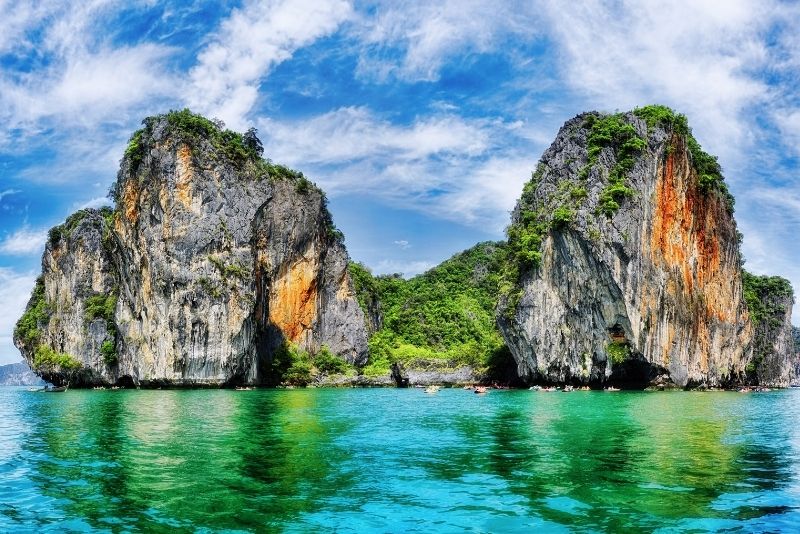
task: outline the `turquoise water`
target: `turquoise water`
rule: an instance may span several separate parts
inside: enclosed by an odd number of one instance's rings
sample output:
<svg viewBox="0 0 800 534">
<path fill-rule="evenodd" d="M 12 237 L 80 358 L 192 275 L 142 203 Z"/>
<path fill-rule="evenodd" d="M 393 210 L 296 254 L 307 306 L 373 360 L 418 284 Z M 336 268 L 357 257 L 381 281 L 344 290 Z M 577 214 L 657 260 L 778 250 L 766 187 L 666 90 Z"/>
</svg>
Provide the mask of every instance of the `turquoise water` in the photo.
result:
<svg viewBox="0 0 800 534">
<path fill-rule="evenodd" d="M 722 392 L 641 393 L 493 391 L 483 396 L 462 390 L 443 390 L 432 396 L 420 390 L 364 389 L 221 391 L 72 391 L 62 394 L 32 393 L 23 388 L 0 388 L 0 532 L 95 531 L 118 532 L 314 531 L 379 532 L 629 531 L 800 531 L 800 391 L 745 394 Z"/>
</svg>

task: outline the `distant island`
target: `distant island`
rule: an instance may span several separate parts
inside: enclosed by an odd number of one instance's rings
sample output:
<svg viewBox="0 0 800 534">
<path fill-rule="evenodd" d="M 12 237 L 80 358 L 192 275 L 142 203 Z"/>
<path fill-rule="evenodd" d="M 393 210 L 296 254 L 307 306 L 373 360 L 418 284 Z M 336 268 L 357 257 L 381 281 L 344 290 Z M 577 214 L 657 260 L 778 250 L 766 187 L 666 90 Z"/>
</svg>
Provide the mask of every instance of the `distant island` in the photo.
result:
<svg viewBox="0 0 800 534">
<path fill-rule="evenodd" d="M 14 333 L 15 343 L 35 372 L 50 382 L 73 386 L 194 387 L 499 383 L 517 385 L 538 383 L 643 389 L 736 387 L 746 385 L 786 387 L 796 378 L 798 361 L 791 321 L 794 290 L 784 278 L 755 276 L 743 270 L 733 203 L 716 159 L 702 150 L 683 116 L 663 106 L 647 106 L 622 114 L 583 113 L 565 123 L 522 191 L 503 242 L 481 243 L 410 281 L 398 276 L 373 276 L 366 266 L 349 261 L 342 233 L 334 225 L 324 193 L 304 175 L 263 158 L 263 147 L 253 128 L 242 135 L 187 110 L 147 118 L 131 138 L 110 194 L 114 208 L 81 210 L 51 230 L 32 298 Z"/>
<path fill-rule="evenodd" d="M 27 363 L 22 362 L 4 365 L 0 365 L 0 386 L 40 386 L 45 385 L 45 382 L 31 370 Z"/>
</svg>

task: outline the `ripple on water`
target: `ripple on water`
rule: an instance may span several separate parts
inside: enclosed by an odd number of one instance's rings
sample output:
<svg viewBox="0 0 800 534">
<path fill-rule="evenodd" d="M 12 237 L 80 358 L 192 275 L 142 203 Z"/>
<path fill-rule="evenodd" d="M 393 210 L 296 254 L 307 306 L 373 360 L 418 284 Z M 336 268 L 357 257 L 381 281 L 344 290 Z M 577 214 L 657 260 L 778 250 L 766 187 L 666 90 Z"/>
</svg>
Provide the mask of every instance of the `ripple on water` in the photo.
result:
<svg viewBox="0 0 800 534">
<path fill-rule="evenodd" d="M 576 392 L 566 396 L 525 391 L 493 391 L 482 397 L 463 390 L 442 390 L 434 397 L 415 390 L 191 391 L 70 391 L 62 395 L 34 394 L 20 388 L 0 388 L 0 531 L 250 531 L 264 530 L 361 532 L 366 531 L 651 530 L 664 531 L 738 529 L 753 531 L 786 531 L 800 523 L 800 490 L 800 391 L 783 391 L 760 395 L 720 393 L 628 393 Z"/>
</svg>

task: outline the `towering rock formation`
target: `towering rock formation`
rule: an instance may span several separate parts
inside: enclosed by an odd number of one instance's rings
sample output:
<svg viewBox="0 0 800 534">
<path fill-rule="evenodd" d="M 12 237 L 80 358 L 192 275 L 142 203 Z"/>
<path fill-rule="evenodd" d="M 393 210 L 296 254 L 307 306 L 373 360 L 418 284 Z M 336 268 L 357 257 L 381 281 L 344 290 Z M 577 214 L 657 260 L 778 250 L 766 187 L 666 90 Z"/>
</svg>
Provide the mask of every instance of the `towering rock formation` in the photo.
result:
<svg viewBox="0 0 800 534">
<path fill-rule="evenodd" d="M 743 272 L 744 293 L 753 326 L 752 358 L 746 368 L 750 381 L 760 385 L 779 387 L 788 387 L 793 381 L 795 377 L 796 354 L 791 319 L 794 300 L 793 290 L 789 281 L 781 277 L 757 276 Z"/>
<path fill-rule="evenodd" d="M 739 237 L 732 214 L 732 204 L 715 159 L 702 151 L 689 130 L 685 118 L 659 105 L 614 115 L 583 114 L 567 122 L 543 157 L 515 210 L 508 232 L 512 257 L 509 284 L 500 306 L 500 327 L 524 377 L 555 382 L 645 384 L 658 377 L 678 385 L 724 385 L 744 379 L 751 356 L 752 329 L 743 297 Z"/>
<path fill-rule="evenodd" d="M 147 386 L 260 384 L 268 380 L 272 355 L 286 342 L 314 354 L 324 347 L 352 363 L 364 363 L 368 354 L 364 316 L 353 293 L 342 236 L 332 223 L 324 194 L 299 174 L 261 159 L 261 145 L 252 131 L 243 136 L 220 128 L 203 118 L 184 111 L 147 119 L 144 128 L 133 135 L 113 190 L 116 210 L 82 210 L 52 232 L 42 261 L 43 273 L 26 312 L 15 332 L 15 342 L 31 366 L 50 382 L 83 385 L 123 383 Z"/>
</svg>

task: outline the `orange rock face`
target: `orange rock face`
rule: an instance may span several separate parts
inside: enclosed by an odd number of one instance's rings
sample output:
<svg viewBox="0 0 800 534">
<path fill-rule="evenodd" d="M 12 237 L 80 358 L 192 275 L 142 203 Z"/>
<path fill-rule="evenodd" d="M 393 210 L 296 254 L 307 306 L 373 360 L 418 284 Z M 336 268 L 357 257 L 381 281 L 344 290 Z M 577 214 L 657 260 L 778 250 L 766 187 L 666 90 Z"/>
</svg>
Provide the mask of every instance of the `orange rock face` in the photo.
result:
<svg viewBox="0 0 800 534">
<path fill-rule="evenodd" d="M 192 155 L 190 147 L 185 144 L 181 144 L 176 151 L 177 166 L 176 171 L 176 185 L 175 198 L 187 209 L 191 209 L 192 203 L 192 182 L 194 175 L 194 171 L 192 161 Z"/>
<path fill-rule="evenodd" d="M 706 193 L 698 189 L 696 172 L 691 166 L 682 138 L 675 135 L 670 142 L 673 147 L 658 170 L 653 203 L 653 214 L 649 244 L 650 260 L 667 274 L 668 282 L 665 287 L 667 300 L 688 304 L 696 319 L 691 330 L 687 333 L 695 344 L 701 372 L 708 372 L 708 355 L 713 349 L 712 333 L 719 330 L 713 326 L 723 323 L 737 324 L 742 318 L 740 286 L 733 282 L 740 279 L 738 263 L 734 257 L 724 257 L 720 243 L 735 243 L 736 238 L 724 200 L 718 195 Z M 641 313 L 655 321 L 660 310 L 643 296 Z M 663 351 L 668 364 L 668 345 L 673 342 L 671 338 Z"/>
<path fill-rule="evenodd" d="M 317 299 L 317 282 L 316 278 L 318 269 L 317 264 L 304 258 L 290 266 L 274 283 L 269 296 L 269 321 L 279 328 L 287 340 L 296 343 L 301 341 L 305 332 L 311 329 L 315 318 Z"/>
</svg>

